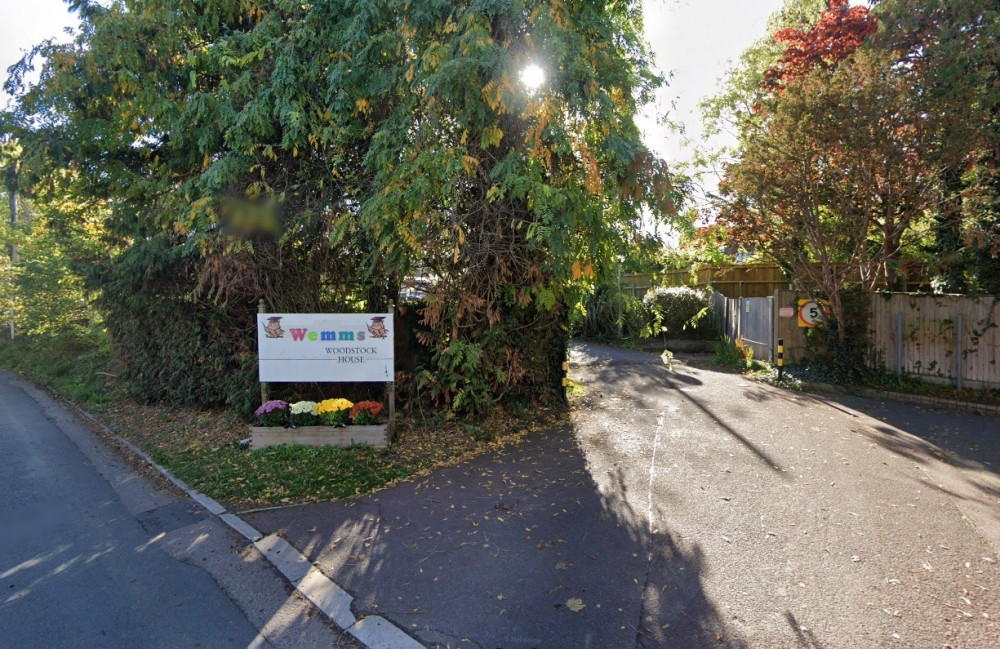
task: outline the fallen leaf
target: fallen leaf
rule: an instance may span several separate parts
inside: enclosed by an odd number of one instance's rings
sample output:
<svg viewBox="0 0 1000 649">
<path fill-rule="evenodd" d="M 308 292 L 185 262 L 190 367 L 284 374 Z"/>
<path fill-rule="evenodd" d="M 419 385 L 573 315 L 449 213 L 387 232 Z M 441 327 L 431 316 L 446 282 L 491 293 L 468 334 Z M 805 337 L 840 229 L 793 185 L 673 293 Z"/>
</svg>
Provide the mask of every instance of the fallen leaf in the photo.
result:
<svg viewBox="0 0 1000 649">
<path fill-rule="evenodd" d="M 566 607 L 575 612 L 579 612 L 583 610 L 586 606 L 580 598 L 570 598 L 566 603 Z"/>
</svg>

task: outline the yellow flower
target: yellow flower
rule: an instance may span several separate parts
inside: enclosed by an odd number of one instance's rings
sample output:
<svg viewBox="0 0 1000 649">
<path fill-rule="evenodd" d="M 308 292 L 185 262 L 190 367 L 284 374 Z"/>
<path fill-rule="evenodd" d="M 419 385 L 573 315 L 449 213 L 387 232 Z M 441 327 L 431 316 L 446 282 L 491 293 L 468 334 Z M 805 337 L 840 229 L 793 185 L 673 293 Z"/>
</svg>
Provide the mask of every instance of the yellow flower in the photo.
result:
<svg viewBox="0 0 1000 649">
<path fill-rule="evenodd" d="M 337 412 L 351 409 L 354 404 L 348 400 L 340 398 L 329 399 L 319 402 L 316 407 L 316 413 L 321 414 L 329 412 Z"/>
</svg>

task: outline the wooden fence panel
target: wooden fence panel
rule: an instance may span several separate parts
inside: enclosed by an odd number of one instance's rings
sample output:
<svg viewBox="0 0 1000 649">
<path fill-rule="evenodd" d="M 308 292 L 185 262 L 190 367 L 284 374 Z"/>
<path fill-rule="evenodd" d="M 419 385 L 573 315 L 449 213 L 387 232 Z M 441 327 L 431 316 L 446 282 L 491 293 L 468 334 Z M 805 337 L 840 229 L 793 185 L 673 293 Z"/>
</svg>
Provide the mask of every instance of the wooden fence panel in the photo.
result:
<svg viewBox="0 0 1000 649">
<path fill-rule="evenodd" d="M 688 270 L 670 271 L 664 275 L 664 283 L 668 286 L 682 285 L 703 288 L 710 286 L 717 291 L 730 298 L 750 297 L 772 297 L 775 290 L 788 288 L 788 282 L 780 268 L 772 264 L 750 264 L 748 265 L 714 266 L 702 266 L 693 274 Z"/>
<path fill-rule="evenodd" d="M 641 299 L 651 287 L 651 279 L 648 275 L 632 273 L 623 273 L 621 276 L 621 291 L 625 294 Z"/>
<path fill-rule="evenodd" d="M 1000 300 L 994 297 L 936 296 L 901 294 L 876 294 L 872 304 L 872 342 L 888 369 L 905 372 L 924 378 L 953 382 L 964 387 L 1000 386 L 1000 368 L 997 363 L 1000 352 Z"/>
</svg>

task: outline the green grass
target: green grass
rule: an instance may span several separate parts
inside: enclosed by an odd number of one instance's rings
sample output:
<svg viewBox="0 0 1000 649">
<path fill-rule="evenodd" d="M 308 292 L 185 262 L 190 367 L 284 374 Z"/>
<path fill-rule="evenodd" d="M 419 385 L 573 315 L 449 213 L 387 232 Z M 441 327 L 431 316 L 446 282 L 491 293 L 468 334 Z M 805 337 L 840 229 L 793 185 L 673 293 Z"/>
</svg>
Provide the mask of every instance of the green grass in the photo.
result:
<svg viewBox="0 0 1000 649">
<path fill-rule="evenodd" d="M 0 341 L 0 366 L 16 371 L 49 388 L 58 394 L 75 403 L 97 409 L 114 397 L 112 361 L 108 344 L 104 340 L 72 337 L 51 338 L 20 338 Z"/>
<path fill-rule="evenodd" d="M 215 450 L 193 448 L 172 453 L 156 452 L 153 457 L 179 478 L 217 499 L 229 502 L 283 503 L 333 500 L 368 492 L 410 475 L 406 467 L 390 459 L 385 451 L 364 446 L 343 448 L 278 446 L 251 451 L 230 444 Z"/>
</svg>

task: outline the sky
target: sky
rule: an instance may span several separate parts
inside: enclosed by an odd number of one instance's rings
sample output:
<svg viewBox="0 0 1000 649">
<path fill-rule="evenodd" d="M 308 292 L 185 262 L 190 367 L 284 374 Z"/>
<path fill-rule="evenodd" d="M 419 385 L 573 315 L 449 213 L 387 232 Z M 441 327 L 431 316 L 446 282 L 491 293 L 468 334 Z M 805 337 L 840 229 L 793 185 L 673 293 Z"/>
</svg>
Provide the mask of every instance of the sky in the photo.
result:
<svg viewBox="0 0 1000 649">
<path fill-rule="evenodd" d="M 639 120 L 648 146 L 672 163 L 682 162 L 689 157 L 681 135 L 657 124 L 656 116 L 666 113 L 671 120 L 683 126 L 690 138 L 700 138 L 701 128 L 697 106 L 702 97 L 712 94 L 729 61 L 735 60 L 746 47 L 763 34 L 768 16 L 782 4 L 782 0 L 643 0 L 647 38 L 656 54 L 656 62 L 661 71 L 673 74 L 669 86 L 662 91 L 655 107 L 651 107 Z M 68 39 L 63 29 L 76 24 L 62 0 L 0 0 L 0 76 L 6 81 L 8 68 L 34 45 L 47 38 Z M 0 102 L 6 103 L 7 95 L 2 95 Z"/>
<path fill-rule="evenodd" d="M 645 112 L 639 121 L 647 145 L 671 163 L 683 162 L 689 158 L 682 135 L 658 125 L 656 117 L 664 114 L 684 129 L 690 139 L 701 139 L 702 129 L 698 104 L 704 97 L 712 95 L 730 63 L 736 60 L 745 49 L 764 34 L 768 17 L 783 4 L 782 0 L 643 0 L 646 37 L 654 52 L 657 66 L 661 72 L 670 75 L 668 86 L 661 91 L 655 106 Z"/>
</svg>

